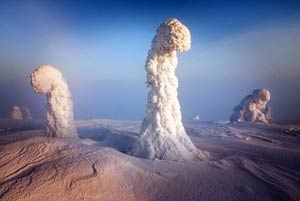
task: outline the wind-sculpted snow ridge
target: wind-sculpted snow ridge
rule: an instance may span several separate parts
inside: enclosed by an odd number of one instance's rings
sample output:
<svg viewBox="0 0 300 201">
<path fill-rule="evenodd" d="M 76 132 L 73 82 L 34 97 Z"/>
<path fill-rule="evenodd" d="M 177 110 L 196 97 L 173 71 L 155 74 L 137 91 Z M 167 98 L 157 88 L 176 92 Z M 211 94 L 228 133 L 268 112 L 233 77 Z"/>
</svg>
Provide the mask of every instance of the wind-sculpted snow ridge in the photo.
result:
<svg viewBox="0 0 300 201">
<path fill-rule="evenodd" d="M 21 120 L 23 119 L 22 113 L 20 107 L 18 106 L 13 106 L 10 111 L 10 119 Z"/>
<path fill-rule="evenodd" d="M 47 103 L 46 107 L 47 111 L 47 137 L 56 137 L 60 138 L 67 137 L 77 137 L 77 133 L 73 121 L 73 104 L 71 100 L 71 94 L 67 85 L 67 84 L 60 71 L 52 66 L 48 65 L 43 65 L 36 69 L 31 75 L 31 81 L 33 89 L 37 93 L 43 93 L 47 95 Z"/>
<path fill-rule="evenodd" d="M 242 100 L 239 105 L 235 107 L 233 113 L 230 118 L 230 122 L 234 123 L 235 122 L 249 121 L 254 122 L 261 122 L 268 123 L 271 119 L 271 108 L 266 104 L 269 102 L 270 98 L 270 92 L 266 89 L 255 89 L 251 95 L 248 95 L 244 98 Z"/>
<path fill-rule="evenodd" d="M 189 50 L 191 45 L 191 39 L 189 29 L 176 19 L 172 18 L 162 23 L 157 30 L 147 57 L 145 68 L 147 75 L 147 84 L 150 89 L 148 95 L 148 99 L 146 116 L 142 124 L 139 138 L 131 151 L 131 154 L 140 157 L 150 159 L 156 159 L 180 161 L 189 160 L 194 160 L 207 158 L 209 154 L 207 152 L 198 150 L 194 145 L 186 133 L 182 124 L 180 106 L 177 96 L 178 80 L 175 74 L 177 63 L 177 52 L 184 52 Z"/>
</svg>

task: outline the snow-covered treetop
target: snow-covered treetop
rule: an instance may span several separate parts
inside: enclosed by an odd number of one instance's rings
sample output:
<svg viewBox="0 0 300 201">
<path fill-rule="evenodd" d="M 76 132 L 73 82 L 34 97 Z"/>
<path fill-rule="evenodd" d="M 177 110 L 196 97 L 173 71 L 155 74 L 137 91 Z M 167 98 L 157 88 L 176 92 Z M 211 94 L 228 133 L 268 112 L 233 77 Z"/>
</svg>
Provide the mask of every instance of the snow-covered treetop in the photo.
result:
<svg viewBox="0 0 300 201">
<path fill-rule="evenodd" d="M 30 78 L 31 76 L 31 81 L 34 91 L 38 93 L 46 93 L 50 91 L 53 86 L 53 84 L 57 82 L 61 82 L 63 79 L 62 75 L 60 71 L 54 67 L 50 65 L 42 65 L 33 72 L 31 73 Z"/>
<path fill-rule="evenodd" d="M 182 52 L 189 50 L 191 46 L 191 38 L 190 33 L 187 27 L 182 24 L 181 22 L 174 18 L 170 18 L 163 22 L 158 28 L 156 32 L 157 33 L 154 39 L 152 44 L 155 48 L 162 49 L 167 52 L 171 51 L 175 51 Z"/>
<path fill-rule="evenodd" d="M 266 89 L 257 89 L 253 91 L 253 95 L 255 102 L 259 103 L 260 102 L 267 102 L 269 101 L 271 97 L 270 92 Z"/>
<path fill-rule="evenodd" d="M 44 65 L 42 66 L 41 66 L 31 73 L 30 77 L 31 79 L 31 83 L 33 88 L 36 93 L 46 93 L 49 95 L 53 96 L 66 97 L 70 97 L 70 92 L 68 88 L 68 86 L 60 71 L 56 68 L 50 65 Z"/>
</svg>

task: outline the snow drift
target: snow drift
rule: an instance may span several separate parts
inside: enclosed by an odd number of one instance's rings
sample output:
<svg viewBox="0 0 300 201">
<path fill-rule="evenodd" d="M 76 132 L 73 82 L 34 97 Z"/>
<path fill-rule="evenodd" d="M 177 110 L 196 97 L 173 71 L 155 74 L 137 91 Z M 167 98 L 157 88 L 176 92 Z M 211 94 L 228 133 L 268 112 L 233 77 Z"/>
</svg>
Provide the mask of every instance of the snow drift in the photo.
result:
<svg viewBox="0 0 300 201">
<path fill-rule="evenodd" d="M 177 96 L 178 80 L 175 74 L 175 70 L 177 66 L 177 52 L 184 52 L 189 50 L 191 45 L 191 39 L 189 29 L 176 19 L 172 18 L 162 23 L 157 30 L 147 57 L 145 68 L 147 75 L 147 84 L 150 89 L 148 95 L 148 99 L 146 116 L 142 124 L 140 132 L 140 136 L 136 143 L 131 150 L 131 154 L 142 158 L 155 159 L 172 160 L 179 161 L 201 159 L 206 158 L 207 153 L 196 148 L 186 133 L 181 120 L 181 114 L 179 102 Z"/>
<path fill-rule="evenodd" d="M 258 122 L 262 122 L 266 123 L 270 121 L 271 117 L 271 108 L 266 104 L 269 102 L 270 98 L 270 92 L 266 89 L 255 89 L 251 95 L 248 95 L 244 98 L 242 100 L 239 105 L 235 107 L 233 113 L 230 118 L 230 122 L 238 122 L 247 121 Z"/>
<path fill-rule="evenodd" d="M 43 65 L 36 69 L 31 75 L 31 83 L 33 88 L 36 93 L 43 93 L 47 95 L 47 103 L 46 107 L 47 113 L 47 135 L 50 137 L 56 137 L 60 138 L 67 137 L 77 137 L 76 129 L 73 122 L 73 104 L 71 100 L 71 94 L 68 88 L 67 84 L 60 71 L 52 66 L 48 65 Z"/>
</svg>

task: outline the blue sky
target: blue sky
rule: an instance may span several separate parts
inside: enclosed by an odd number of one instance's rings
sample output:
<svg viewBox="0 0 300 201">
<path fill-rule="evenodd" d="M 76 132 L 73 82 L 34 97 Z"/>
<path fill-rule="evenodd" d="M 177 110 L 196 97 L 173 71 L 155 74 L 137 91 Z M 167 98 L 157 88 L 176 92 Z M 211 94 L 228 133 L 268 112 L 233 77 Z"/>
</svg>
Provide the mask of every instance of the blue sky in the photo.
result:
<svg viewBox="0 0 300 201">
<path fill-rule="evenodd" d="M 40 94 L 34 94 L 29 81 L 29 74 L 41 64 L 52 64 L 60 69 L 68 82 L 73 95 L 75 118 L 104 118 L 141 120 L 145 114 L 147 89 L 145 85 L 144 64 L 151 41 L 159 24 L 167 18 L 174 17 L 180 20 L 190 29 L 192 36 L 192 47 L 190 51 L 179 55 L 179 63 L 177 73 L 179 80 L 179 96 L 184 120 L 196 114 L 203 120 L 227 119 L 234 106 L 246 95 L 256 88 L 268 88 L 272 94 L 271 106 L 273 107 L 274 118 L 280 120 L 300 120 L 300 5 L 300 1 L 148 1 L 32 1 L 0 1 L 0 89 L 1 95 L 0 116 L 7 116 L 9 109 L 12 105 L 27 105 L 32 111 L 34 117 L 39 118 L 44 116 L 45 97 Z"/>
</svg>

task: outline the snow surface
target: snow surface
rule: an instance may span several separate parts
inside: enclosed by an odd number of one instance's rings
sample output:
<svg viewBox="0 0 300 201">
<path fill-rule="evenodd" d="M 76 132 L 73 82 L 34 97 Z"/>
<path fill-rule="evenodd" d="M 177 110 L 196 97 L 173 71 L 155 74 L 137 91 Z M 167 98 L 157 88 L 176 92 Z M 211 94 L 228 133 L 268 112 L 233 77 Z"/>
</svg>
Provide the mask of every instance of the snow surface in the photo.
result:
<svg viewBox="0 0 300 201">
<path fill-rule="evenodd" d="M 79 121 L 75 122 L 81 140 L 76 141 L 68 138 L 50 138 L 45 135 L 46 122 L 38 121 L 0 119 L 0 201 L 11 201 L 20 200 L 24 201 L 41 200 L 79 201 L 83 200 L 92 201 L 100 200 L 105 201 L 156 201 L 160 200 L 185 201 L 271 201 L 300 200 L 300 123 L 270 124 L 247 122 L 232 124 L 222 121 L 216 122 L 184 121 L 185 128 L 196 147 L 201 147 L 209 151 L 212 158 L 208 160 L 189 162 L 178 162 L 163 160 L 149 160 L 134 157 L 125 153 L 133 145 L 137 138 L 141 122 L 109 120 L 101 119 Z"/>
<path fill-rule="evenodd" d="M 142 124 L 139 138 L 134 145 L 131 154 L 139 157 L 151 159 L 158 159 L 180 161 L 187 161 L 201 159 L 205 159 L 210 156 L 207 152 L 198 150 L 194 145 L 186 133 L 181 121 L 181 116 L 180 105 L 177 96 L 178 80 L 175 74 L 177 63 L 177 52 L 183 52 L 190 49 L 191 41 L 189 29 L 176 19 L 172 18 L 162 23 L 157 30 L 147 57 L 145 68 L 147 75 L 147 84 L 149 88 L 146 116 Z"/>
<path fill-rule="evenodd" d="M 43 65 L 33 71 L 30 77 L 32 86 L 36 93 L 43 93 L 47 95 L 47 103 L 46 107 L 47 113 L 47 120 L 48 124 L 47 129 L 47 135 L 50 137 L 60 137 L 58 138 L 67 137 L 77 137 L 76 129 L 73 123 L 73 104 L 71 100 L 71 94 L 69 90 L 68 86 L 60 71 L 54 67 L 50 65 Z"/>
</svg>

